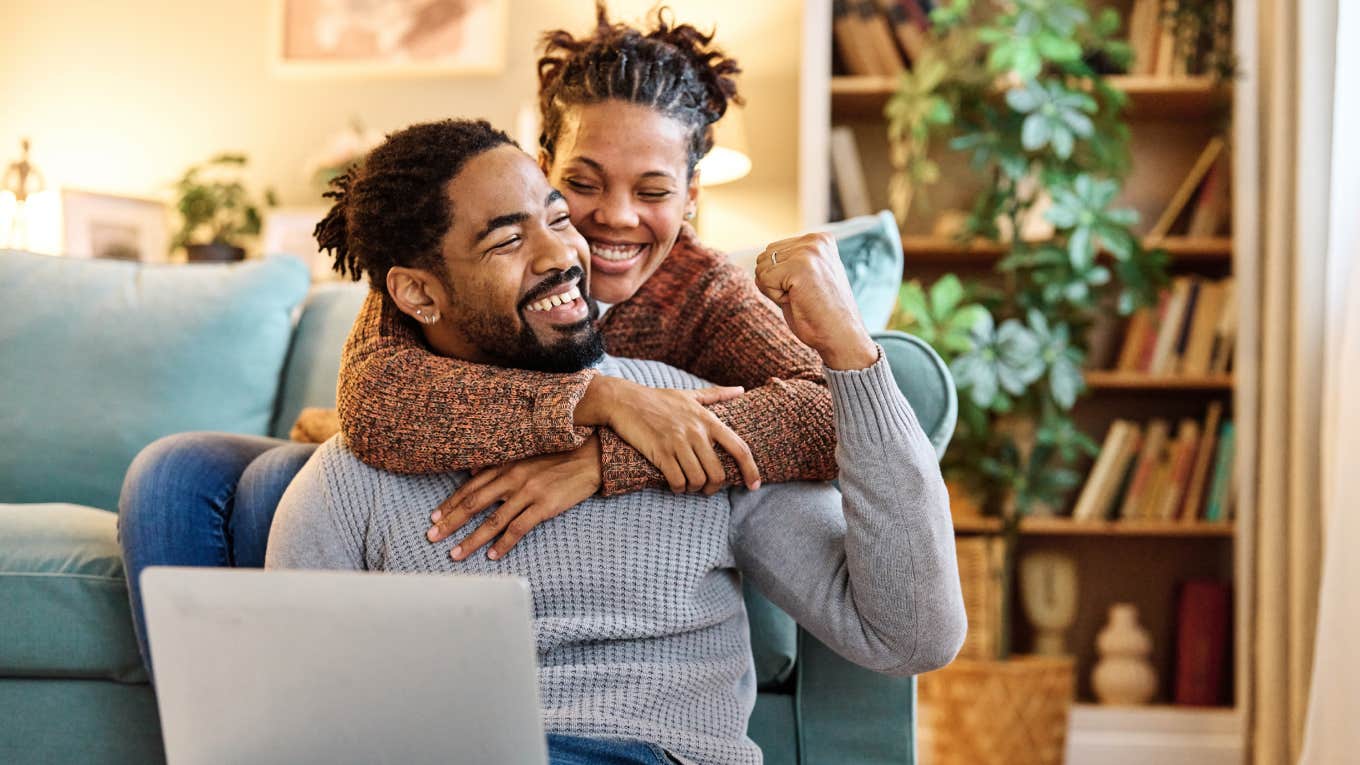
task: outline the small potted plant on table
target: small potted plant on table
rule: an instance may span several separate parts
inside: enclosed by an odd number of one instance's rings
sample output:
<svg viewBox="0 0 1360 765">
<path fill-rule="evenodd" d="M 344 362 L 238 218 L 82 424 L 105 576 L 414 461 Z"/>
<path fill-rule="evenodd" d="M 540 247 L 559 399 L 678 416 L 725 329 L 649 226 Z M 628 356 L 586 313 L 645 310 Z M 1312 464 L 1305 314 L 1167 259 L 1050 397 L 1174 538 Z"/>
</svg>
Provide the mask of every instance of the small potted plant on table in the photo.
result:
<svg viewBox="0 0 1360 765">
<path fill-rule="evenodd" d="M 177 207 L 182 223 L 172 242 L 172 249 L 184 248 L 189 262 L 216 262 L 241 260 L 246 256 L 243 243 L 261 231 L 261 206 L 271 207 L 277 205 L 273 190 L 265 190 L 262 206 L 246 188 L 241 176 L 248 159 L 242 154 L 223 153 L 204 163 L 190 167 L 176 184 Z"/>
</svg>

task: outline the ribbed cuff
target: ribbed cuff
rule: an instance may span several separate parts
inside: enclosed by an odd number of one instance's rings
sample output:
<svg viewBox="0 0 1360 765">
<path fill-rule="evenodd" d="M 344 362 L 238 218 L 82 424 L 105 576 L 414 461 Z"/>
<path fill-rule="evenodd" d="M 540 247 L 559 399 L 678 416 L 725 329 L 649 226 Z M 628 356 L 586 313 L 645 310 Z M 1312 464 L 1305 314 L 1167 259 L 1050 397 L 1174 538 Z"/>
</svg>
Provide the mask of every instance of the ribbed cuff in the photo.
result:
<svg viewBox="0 0 1360 765">
<path fill-rule="evenodd" d="M 535 437 L 537 449 L 540 454 L 561 452 L 577 447 L 595 430 L 588 426 L 578 426 L 573 423 L 575 410 L 597 372 L 595 369 L 587 368 L 578 373 L 562 376 L 561 385 L 545 387 L 535 395 L 532 421 L 535 425 Z"/>
<path fill-rule="evenodd" d="M 870 367 L 861 370 L 839 371 L 824 367 L 824 371 L 832 397 L 838 439 L 845 442 L 864 441 L 871 443 L 881 443 L 888 439 L 898 439 L 922 432 L 913 410 L 900 392 L 881 346 L 878 349 L 878 360 Z"/>
</svg>

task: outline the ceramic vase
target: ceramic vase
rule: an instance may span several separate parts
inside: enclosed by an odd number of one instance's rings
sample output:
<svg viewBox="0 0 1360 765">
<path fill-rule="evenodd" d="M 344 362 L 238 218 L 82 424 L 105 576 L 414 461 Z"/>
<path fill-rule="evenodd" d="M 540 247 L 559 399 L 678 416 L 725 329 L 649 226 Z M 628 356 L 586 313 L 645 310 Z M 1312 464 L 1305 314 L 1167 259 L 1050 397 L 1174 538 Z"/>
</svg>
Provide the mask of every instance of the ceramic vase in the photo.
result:
<svg viewBox="0 0 1360 765">
<path fill-rule="evenodd" d="M 1097 637 L 1096 645 L 1099 658 L 1092 675 L 1092 685 L 1099 702 L 1110 705 L 1143 705 L 1151 701 L 1157 689 L 1157 676 L 1149 660 L 1152 646 L 1149 634 L 1139 625 L 1137 608 L 1131 604 L 1122 603 L 1111 606 L 1109 614 L 1109 622 Z"/>
</svg>

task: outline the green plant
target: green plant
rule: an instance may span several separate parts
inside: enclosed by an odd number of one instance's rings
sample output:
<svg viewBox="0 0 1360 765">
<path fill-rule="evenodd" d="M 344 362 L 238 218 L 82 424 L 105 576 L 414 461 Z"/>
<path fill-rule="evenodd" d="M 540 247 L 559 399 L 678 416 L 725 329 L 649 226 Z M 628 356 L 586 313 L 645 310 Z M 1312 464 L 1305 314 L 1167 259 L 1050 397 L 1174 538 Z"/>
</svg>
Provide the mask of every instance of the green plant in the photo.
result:
<svg viewBox="0 0 1360 765">
<path fill-rule="evenodd" d="M 258 235 L 261 227 L 260 205 L 247 189 L 241 177 L 248 160 L 244 155 L 225 153 L 211 158 L 205 163 L 188 168 L 176 184 L 177 206 L 182 222 L 172 241 L 173 249 L 199 244 L 221 244 L 240 247 L 246 238 Z M 273 207 L 277 204 L 274 191 L 265 189 L 263 206 Z"/>
<path fill-rule="evenodd" d="M 1153 301 L 1166 279 L 1164 253 L 1145 251 L 1133 230 L 1138 215 L 1116 204 L 1128 166 L 1128 128 L 1122 114 L 1126 99 L 1094 66 L 1095 60 L 1126 66 L 1131 53 L 1117 36 L 1120 18 L 1109 8 L 1093 15 L 1082 0 L 952 0 L 932 12 L 933 39 L 913 72 L 905 73 L 885 110 L 894 167 L 892 200 L 903 221 L 913 198 L 940 178 L 931 150 L 937 139 L 966 154 L 985 186 L 975 200 L 962 236 L 999 240 L 1008 248 L 989 284 L 946 277 L 945 299 L 926 302 L 920 285 L 903 287 L 897 326 L 921 334 L 951 366 L 960 392 L 960 424 L 944 463 L 949 475 L 963 475 L 991 512 L 1001 515 L 1007 543 L 1007 582 L 1012 574 L 1019 518 L 1040 508 L 1060 507 L 1082 478 L 1074 464 L 1097 451 L 1097 445 L 1076 427 L 1071 412 L 1082 390 L 1087 331 L 1099 311 L 1116 310 L 1124 314 Z M 1037 221 L 1048 223 L 1050 234 L 1036 238 L 1022 236 Z M 1001 634 L 1009 636 L 1009 605 Z"/>
</svg>

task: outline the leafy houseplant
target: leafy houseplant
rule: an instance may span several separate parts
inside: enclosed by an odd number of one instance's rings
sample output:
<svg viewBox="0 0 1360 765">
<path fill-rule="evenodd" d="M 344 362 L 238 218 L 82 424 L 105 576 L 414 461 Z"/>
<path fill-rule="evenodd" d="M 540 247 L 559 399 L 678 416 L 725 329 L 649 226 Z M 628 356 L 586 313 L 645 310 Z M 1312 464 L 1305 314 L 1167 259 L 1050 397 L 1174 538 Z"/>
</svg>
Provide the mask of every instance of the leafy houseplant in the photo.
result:
<svg viewBox="0 0 1360 765">
<path fill-rule="evenodd" d="M 220 154 L 201 164 L 190 167 L 176 184 L 177 208 L 183 222 L 173 239 L 172 249 L 184 247 L 190 261 L 243 260 L 245 253 L 243 243 L 250 237 L 258 235 L 261 227 L 260 205 L 246 188 L 240 177 L 248 158 L 239 154 Z M 264 205 L 272 207 L 277 204 L 274 192 L 267 189 L 264 194 Z"/>
<path fill-rule="evenodd" d="M 1145 251 L 1133 231 L 1137 213 L 1114 206 L 1128 168 L 1128 128 L 1121 115 L 1126 99 L 1098 70 L 1096 64 L 1126 65 L 1131 54 L 1126 43 L 1115 38 L 1120 20 L 1112 9 L 1093 15 L 1082 0 L 951 0 L 932 12 L 933 39 L 885 107 L 894 172 L 891 194 L 898 217 L 904 220 L 912 198 L 941 177 L 930 149 L 939 138 L 970 157 L 972 169 L 983 179 L 983 189 L 974 202 L 962 235 L 1001 242 L 1007 250 L 987 284 L 943 277 L 926 293 L 918 284 L 903 285 L 897 325 L 923 336 L 950 364 L 960 392 L 960 426 L 944 462 L 947 473 L 964 479 L 1002 521 L 1006 552 L 1001 594 L 1008 601 L 1020 518 L 1041 508 L 1060 507 L 1082 478 L 1073 465 L 1099 448 L 1073 424 L 1072 409 L 1085 386 L 1081 368 L 1087 353 L 1087 331 L 1099 313 L 1112 310 L 1125 314 L 1154 300 L 1165 279 L 1165 253 Z M 1004 602 L 998 659 L 1009 656 L 1010 603 Z M 1045 234 L 1031 237 L 1036 220 Z"/>
</svg>

